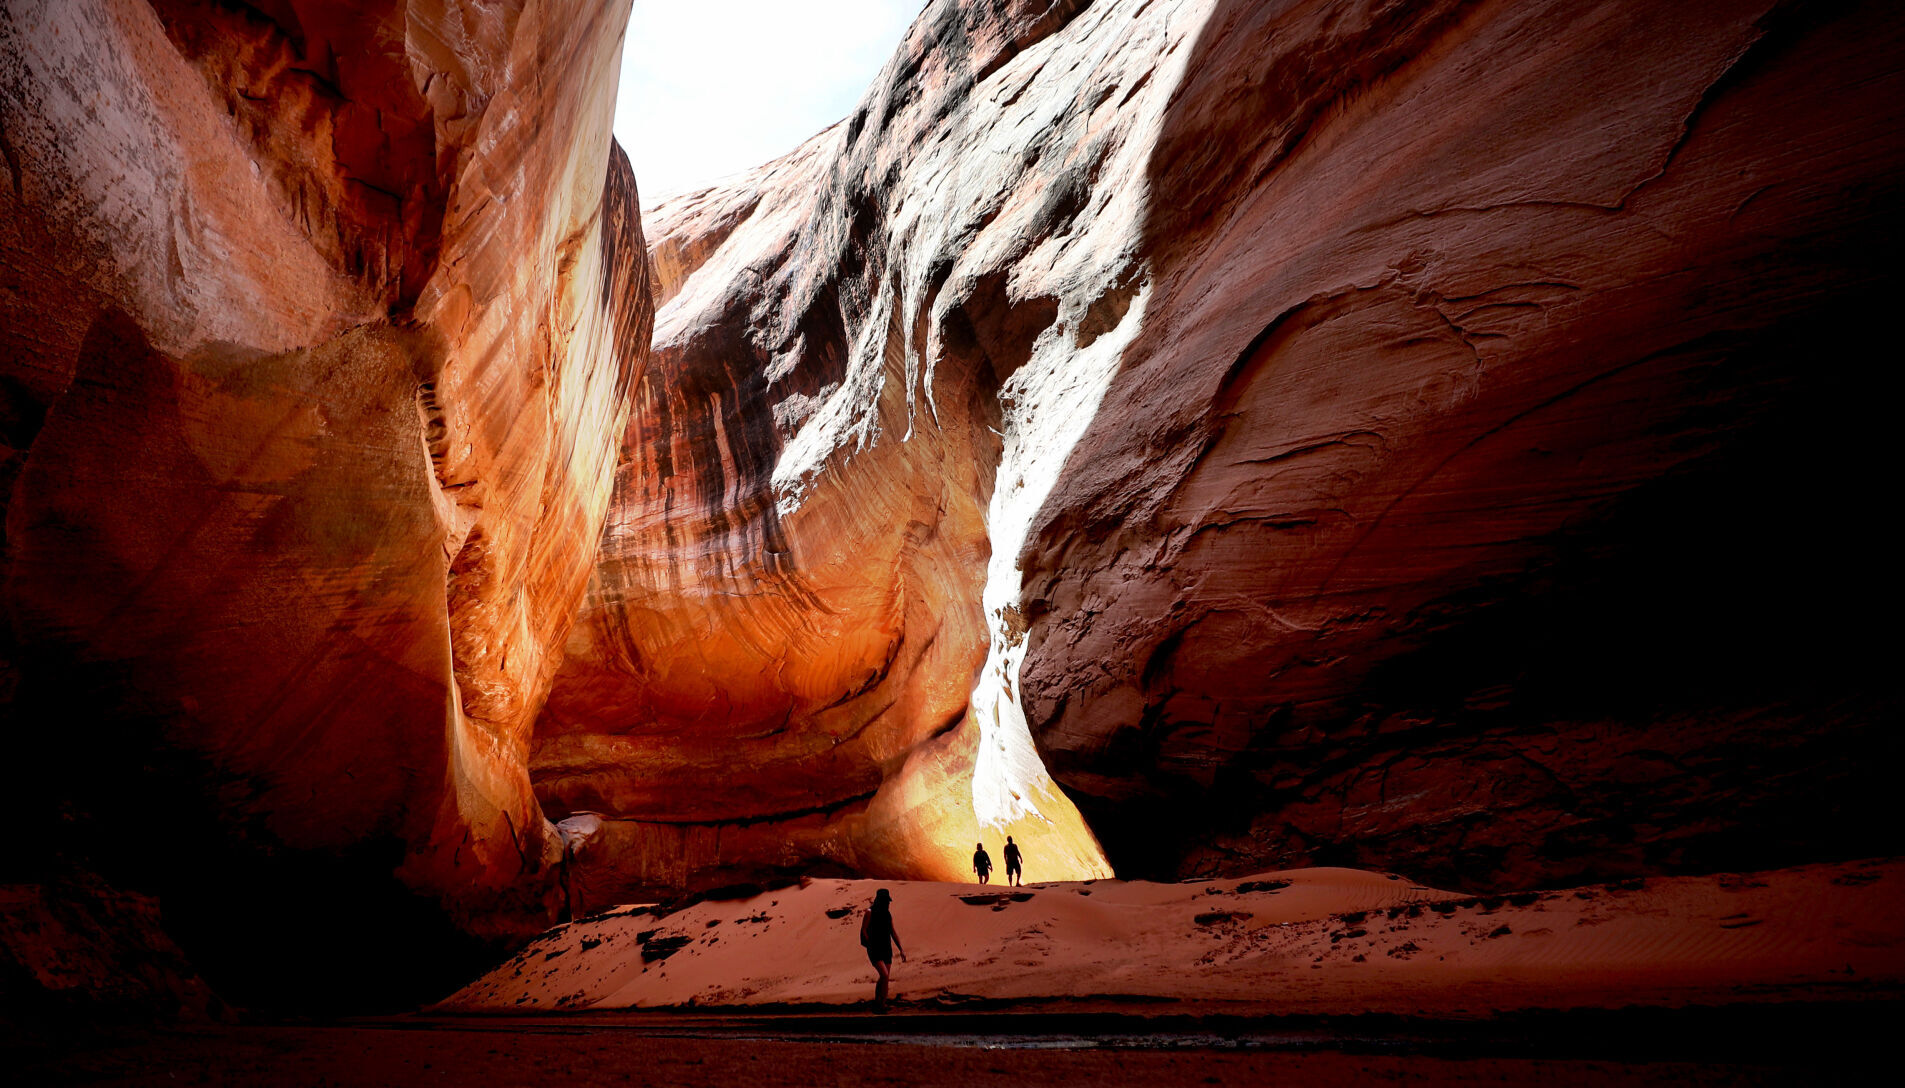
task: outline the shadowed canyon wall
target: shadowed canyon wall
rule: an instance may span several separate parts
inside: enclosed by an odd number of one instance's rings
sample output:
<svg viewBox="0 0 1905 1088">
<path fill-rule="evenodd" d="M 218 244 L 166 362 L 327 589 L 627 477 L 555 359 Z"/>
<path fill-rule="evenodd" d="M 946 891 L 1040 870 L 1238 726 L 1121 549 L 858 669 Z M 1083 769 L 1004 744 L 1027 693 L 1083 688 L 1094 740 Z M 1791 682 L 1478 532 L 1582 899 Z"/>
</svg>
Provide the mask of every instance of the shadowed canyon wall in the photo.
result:
<svg viewBox="0 0 1905 1088">
<path fill-rule="evenodd" d="M 576 815 L 588 896 L 832 860 L 862 871 L 960 874 L 964 841 L 1012 830 L 1041 852 L 1098 864 L 1046 769 L 1076 797 L 1121 875 L 1177 876 L 1323 861 L 1391 868 L 1461 887 L 1495 887 L 1893 851 L 1881 779 L 1900 700 L 1860 617 L 1898 604 L 1898 581 L 1866 514 L 1889 460 L 1883 418 L 1897 380 L 1865 360 L 1897 281 L 1887 254 L 1899 235 L 1901 22 L 1881 4 L 1023 2 L 932 3 L 853 115 L 780 161 L 650 210 L 659 309 L 654 361 L 636 395 L 599 568 L 538 732 L 532 771 L 552 817 Z"/>
<path fill-rule="evenodd" d="M 1893 463 L 1880 413 L 1899 381 L 1868 354 L 1898 280 L 1887 253 L 1900 236 L 1902 21 L 1882 4 L 1231 4 L 1211 10 L 1146 170 L 1154 191 L 1142 243 L 1161 271 L 1144 324 L 1021 557 L 1032 630 L 1023 686 L 1042 752 L 1087 806 L 1125 871 L 1191 873 L 1296 861 L 1378 865 L 1458 887 L 1519 886 L 1664 870 L 1742 867 L 1896 851 L 1881 770 L 1895 753 L 1900 692 L 1863 617 L 1899 603 L 1899 578 L 1865 505 Z"/>
<path fill-rule="evenodd" d="M 1900 696 L 1872 624 L 1900 603 L 1894 562 L 1877 544 L 1897 380 L 1883 360 L 1905 169 L 1905 23 L 1880 2 L 934 0 L 851 116 L 772 164 L 650 210 L 646 244 L 631 169 L 608 139 L 624 3 L 14 0 L 0 10 L 0 498 L 5 504 L 4 706 L 16 779 L 0 790 L 16 881 L 83 862 L 163 925 L 221 994 L 311 992 L 401 970 L 424 997 L 479 949 L 579 909 L 799 871 L 962 879 L 973 840 L 1023 842 L 1031 878 L 1188 875 L 1334 861 L 1476 889 L 1897 852 L 1886 795 Z"/>
<path fill-rule="evenodd" d="M 16 779 L 8 787 L 16 867 L 80 856 L 119 882 L 159 891 L 167 924 L 218 987 L 243 1001 L 259 988 L 308 996 L 400 972 L 413 989 L 443 987 L 469 940 L 534 932 L 560 907 L 561 838 L 542 816 L 525 771 L 531 732 L 594 559 L 628 392 L 645 357 L 652 315 L 633 173 L 609 138 L 626 2 L 509 4 L 18 0 L 0 16 L 3 265 L 8 713 Z M 408 991 L 352 999 L 404 1002 Z"/>
</svg>

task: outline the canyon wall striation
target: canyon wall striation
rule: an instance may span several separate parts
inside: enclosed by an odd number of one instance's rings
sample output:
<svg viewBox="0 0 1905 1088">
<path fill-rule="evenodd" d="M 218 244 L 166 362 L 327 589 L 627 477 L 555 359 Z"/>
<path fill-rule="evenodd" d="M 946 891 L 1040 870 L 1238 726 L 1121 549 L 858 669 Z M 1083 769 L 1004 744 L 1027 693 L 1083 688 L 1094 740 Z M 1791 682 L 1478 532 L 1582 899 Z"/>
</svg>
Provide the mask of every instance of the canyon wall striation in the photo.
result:
<svg viewBox="0 0 1905 1088">
<path fill-rule="evenodd" d="M 993 651 L 1010 604 L 992 598 L 999 561 L 1009 567 L 1016 545 L 1000 550 L 998 471 L 1013 433 L 1000 396 L 1053 316 L 1049 306 L 1008 301 L 1014 271 L 1052 232 L 1028 228 L 1056 155 L 1084 122 L 1068 104 L 1080 75 L 1061 74 L 1112 40 L 1094 33 L 1061 34 L 1082 3 L 934 4 L 921 16 L 851 118 L 733 183 L 666 202 L 650 211 L 659 308 L 652 360 L 636 390 L 598 569 L 538 729 L 531 771 L 551 816 L 577 815 L 580 895 L 591 903 L 661 889 L 749 880 L 773 869 L 970 880 L 974 841 L 986 841 L 996 864 L 1007 833 L 1023 847 L 1032 879 L 1094 878 L 1112 872 L 1074 806 L 1047 776 L 1008 690 L 1013 665 Z M 1120 64 L 1135 70 L 1154 61 L 1160 39 L 1142 33 L 1120 40 Z M 1034 89 L 1004 127 L 996 101 L 1046 73 L 1058 83 Z M 1081 240 L 1059 278 L 1101 274 Z"/>
<path fill-rule="evenodd" d="M 533 4 L 182 0 L 18 1 L 0 14 L 1 292 L 4 321 L 5 522 L 10 737 L 32 781 L 8 786 L 24 856 L 83 856 L 114 879 L 160 891 L 169 926 L 221 988 L 294 987 L 407 971 L 409 986 L 436 986 L 431 958 L 542 928 L 560 906 L 561 839 L 534 797 L 526 769 L 531 733 L 594 560 L 630 387 L 639 377 L 653 317 L 633 174 L 609 138 L 626 2 L 581 0 Z"/>
<path fill-rule="evenodd" d="M 1886 254 L 1900 237 L 1905 23 L 1881 4 L 1224 4 L 1203 18 L 1143 176 L 1151 191 L 1139 250 L 1151 260 L 1142 324 L 1019 555 L 1030 634 L 1021 688 L 1041 749 L 1061 781 L 1079 791 L 1123 871 L 1185 874 L 1304 862 L 1374 865 L 1465 888 L 1530 886 L 1641 873 L 1752 867 L 1895 851 L 1879 799 L 1901 700 L 1863 618 L 1900 602 L 1899 579 L 1867 503 L 1893 458 L 1882 416 L 1899 383 L 1871 354 L 1898 278 Z"/>
<path fill-rule="evenodd" d="M 1095 849 L 1048 773 L 1076 799 L 1120 875 L 1183 876 L 1323 861 L 1399 870 L 1459 887 L 1502 887 L 1891 851 L 1877 780 L 1899 698 L 1858 618 L 1900 599 L 1872 523 L 1893 377 L 1865 363 L 1896 280 L 1886 253 L 1899 236 L 1901 23 L 1880 4 L 1407 3 L 974 0 L 931 4 L 852 116 L 779 161 L 649 211 L 660 308 L 652 363 L 636 392 L 600 563 L 536 737 L 532 774 L 550 815 L 580 820 L 590 895 L 834 861 L 861 872 L 958 877 L 967 840 L 1013 831 L 1060 876 L 1099 870 Z"/>
<path fill-rule="evenodd" d="M 1031 879 L 1196 875 L 1327 862 L 1394 870 L 1457 888 L 1503 887 L 1897 852 L 1884 787 L 1900 700 L 1870 622 L 1900 602 L 1895 565 L 1878 544 L 1896 369 L 1882 365 L 1905 168 L 1905 26 L 1880 2 L 933 0 L 852 114 L 773 164 L 650 209 L 646 242 L 631 168 L 608 137 L 625 4 L 290 0 L 16 0 L 0 11 L 0 499 L 6 506 L 0 696 L 22 781 L 0 796 L 22 880 L 78 859 L 162 905 L 166 928 L 221 993 L 403 972 L 429 987 L 477 947 L 609 903 L 808 871 L 962 880 L 973 840 L 1022 842 Z"/>
</svg>

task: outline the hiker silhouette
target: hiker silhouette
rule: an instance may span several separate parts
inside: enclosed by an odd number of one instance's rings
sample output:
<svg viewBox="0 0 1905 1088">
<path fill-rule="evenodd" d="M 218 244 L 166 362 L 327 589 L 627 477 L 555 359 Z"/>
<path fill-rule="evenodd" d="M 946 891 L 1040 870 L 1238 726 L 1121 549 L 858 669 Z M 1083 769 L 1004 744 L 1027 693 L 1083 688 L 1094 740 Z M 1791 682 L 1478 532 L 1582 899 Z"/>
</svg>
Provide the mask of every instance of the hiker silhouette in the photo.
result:
<svg viewBox="0 0 1905 1088">
<path fill-rule="evenodd" d="M 894 928 L 890 910 L 890 892 L 880 888 L 862 920 L 859 938 L 877 974 L 874 1010 L 883 1014 L 886 1010 L 893 951 L 898 946 L 902 960 L 906 960 L 906 954 Z"/>
<path fill-rule="evenodd" d="M 989 883 L 989 877 L 992 867 L 992 862 L 982 843 L 975 843 L 976 848 L 973 857 L 973 871 L 977 874 L 979 883 L 983 885 Z"/>
<path fill-rule="evenodd" d="M 1010 886 L 1019 886 L 1023 884 L 1022 873 L 1022 855 L 1019 848 L 1014 842 L 1012 837 L 1008 835 L 1006 844 L 1003 850 L 1004 863 Z"/>
</svg>

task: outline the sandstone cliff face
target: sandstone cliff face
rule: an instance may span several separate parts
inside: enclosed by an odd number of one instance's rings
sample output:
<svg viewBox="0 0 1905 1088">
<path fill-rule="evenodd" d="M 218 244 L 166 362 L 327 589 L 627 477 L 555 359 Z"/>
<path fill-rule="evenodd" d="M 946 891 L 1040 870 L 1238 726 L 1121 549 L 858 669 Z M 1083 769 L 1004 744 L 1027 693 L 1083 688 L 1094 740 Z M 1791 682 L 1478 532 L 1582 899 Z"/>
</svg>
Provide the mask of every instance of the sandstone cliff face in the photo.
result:
<svg viewBox="0 0 1905 1088">
<path fill-rule="evenodd" d="M 1156 276 L 1138 333 L 1021 556 L 1032 627 L 1023 687 L 1042 750 L 1142 869 L 1204 871 L 1268 860 L 1369 862 L 1467 886 L 1544 883 L 1624 872 L 1775 863 L 1896 848 L 1876 802 L 1898 692 L 1859 629 L 1864 609 L 1898 602 L 1898 580 L 1860 509 L 1890 455 L 1859 397 L 1889 398 L 1897 380 L 1861 364 L 1897 278 L 1883 254 L 1899 237 L 1901 22 L 1881 5 L 1692 4 L 1334 5 L 1222 3 L 1203 22 L 1146 170 L 1153 193 L 1141 243 Z M 1773 511 L 1789 502 L 1847 513 L 1827 542 Z"/>
<path fill-rule="evenodd" d="M 1010 829 L 1086 869 L 1100 864 L 1045 766 L 1079 798 L 1123 875 L 1169 875 L 1318 860 L 1394 868 L 1468 887 L 1890 850 L 1873 769 L 1898 702 L 1868 643 L 1846 634 L 1867 601 L 1897 602 L 1897 580 L 1858 523 L 1821 538 L 1784 506 L 1805 490 L 1842 509 L 1863 509 L 1885 458 L 1858 353 L 1897 281 L 1883 255 L 1898 235 L 1900 24 L 1879 5 L 1532 3 L 978 2 L 932 4 L 854 115 L 779 162 L 651 213 L 660 290 L 655 359 L 636 395 L 599 569 L 538 732 L 533 773 L 552 816 L 584 811 L 603 888 L 675 883 L 830 858 L 869 872 L 958 873 L 965 841 Z"/>
<path fill-rule="evenodd" d="M 633 174 L 608 139 L 625 3 L 578 0 L 530 6 L 304 0 L 71 4 L 11 2 L 0 21 L 6 433 L 6 595 L 18 696 L 11 709 L 32 767 L 75 769 L 12 799 L 30 825 L 89 842 L 164 890 L 169 923 L 229 951 L 243 934 L 207 935 L 268 900 L 281 925 L 310 914 L 377 920 L 399 945 L 433 915 L 406 905 L 416 892 L 470 933 L 507 934 L 542 925 L 556 906 L 560 837 L 542 816 L 525 771 L 531 730 L 594 558 L 628 389 L 639 373 L 652 316 Z M 321 975 L 329 954 L 376 957 L 379 948 L 302 941 Z M 284 964 L 236 960 L 218 967 L 269 974 Z"/>
<path fill-rule="evenodd" d="M 989 527 L 1002 423 L 998 393 L 1051 313 L 1005 314 L 1006 276 L 1025 251 L 1010 234 L 1032 209 L 1016 210 L 987 243 L 972 246 L 973 200 L 990 201 L 991 215 L 1037 186 L 1024 162 L 992 167 L 1051 137 L 1028 125 L 1006 152 L 988 156 L 974 142 L 994 115 L 979 88 L 1025 49 L 1045 50 L 1082 4 L 937 5 L 921 17 L 854 117 L 730 186 L 672 201 L 655 211 L 659 310 L 653 361 L 636 393 L 600 565 L 538 731 L 533 774 L 550 814 L 593 813 L 579 868 L 590 898 L 829 864 L 876 875 L 969 880 L 973 841 L 986 840 L 996 859 L 1006 833 L 1023 845 L 1035 880 L 1110 875 L 1092 835 L 1042 769 L 1013 701 L 996 696 L 1009 668 L 991 653 L 1004 605 L 986 598 L 997 533 Z M 956 324 L 966 350 L 949 355 L 937 343 L 968 308 L 978 324 Z"/>
<path fill-rule="evenodd" d="M 33 779 L 1 797 L 28 855 L 78 850 L 124 887 L 161 891 L 167 924 L 215 985 L 418 963 L 417 940 L 518 933 L 558 911 L 791 870 L 959 879 L 973 840 L 1020 839 L 1032 878 L 1184 874 L 1334 860 L 1470 887 L 1896 851 L 1883 801 L 1897 685 L 1860 621 L 1899 602 L 1894 566 L 1868 525 L 1887 465 L 1891 368 L 1864 365 L 1897 285 L 1903 27 L 1881 4 L 1155 0 L 937 0 L 850 117 L 775 164 L 657 208 L 646 248 L 631 170 L 606 139 L 622 6 L 585 0 L 514 5 L 18 1 L 0 13 L 0 351 L 8 733 Z"/>
</svg>

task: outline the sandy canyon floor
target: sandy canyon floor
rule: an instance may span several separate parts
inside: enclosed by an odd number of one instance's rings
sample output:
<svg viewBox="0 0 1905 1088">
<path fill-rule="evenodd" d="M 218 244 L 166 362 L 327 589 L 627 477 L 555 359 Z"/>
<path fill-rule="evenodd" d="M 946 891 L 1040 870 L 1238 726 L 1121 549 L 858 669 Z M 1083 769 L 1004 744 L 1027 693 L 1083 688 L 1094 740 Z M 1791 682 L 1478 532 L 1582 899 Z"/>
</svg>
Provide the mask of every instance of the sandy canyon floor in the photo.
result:
<svg viewBox="0 0 1905 1088">
<path fill-rule="evenodd" d="M 1848 1083 L 1879 1056 L 1905 1002 L 1905 860 L 1888 859 L 1494 896 L 1461 896 L 1382 873 L 1320 868 L 1174 885 L 1105 881 L 1008 887 L 818 879 L 741 899 L 703 901 L 669 913 L 633 906 L 556 928 L 436 1007 L 410 1016 L 328 1023 L 254 1023 L 19 1036 L 0 1051 L 0 1063 L 30 1083 L 538 1084 L 1082 1083 L 1424 1083 L 1485 1080 L 1513 1083 Z M 908 960 L 895 964 L 896 1011 L 883 1017 L 866 1011 L 873 975 L 856 941 L 858 917 L 876 887 L 888 887 Z"/>
<path fill-rule="evenodd" d="M 895 925 L 909 958 L 893 965 L 896 998 L 937 1009 L 1090 997 L 1219 1004 L 1239 1013 L 1262 1016 L 1380 1013 L 1419 1017 L 1482 1016 L 1517 1010 L 1700 1005 L 1894 993 L 1905 980 L 1905 860 L 1871 861 L 1756 873 L 1657 879 L 1556 891 L 1473 897 L 1432 889 L 1392 874 L 1322 868 L 1182 884 L 1105 881 L 983 888 L 959 884 L 817 880 L 739 900 L 705 901 L 665 915 L 631 907 L 553 929 L 501 966 L 443 1002 L 436 1011 L 469 1013 L 661 1008 L 846 1006 L 867 1000 L 875 976 L 856 940 L 860 914 L 879 886 L 892 890 Z"/>
</svg>

